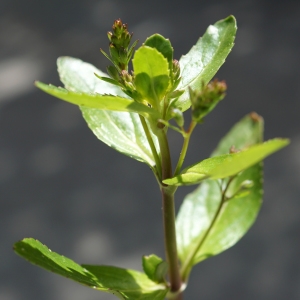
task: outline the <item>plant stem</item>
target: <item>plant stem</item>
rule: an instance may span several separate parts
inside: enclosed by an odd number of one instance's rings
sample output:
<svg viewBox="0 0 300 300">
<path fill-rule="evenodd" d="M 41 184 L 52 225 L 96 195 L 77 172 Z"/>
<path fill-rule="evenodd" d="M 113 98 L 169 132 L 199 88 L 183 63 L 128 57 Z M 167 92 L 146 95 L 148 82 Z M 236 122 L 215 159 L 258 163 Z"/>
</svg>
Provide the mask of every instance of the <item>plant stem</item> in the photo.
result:
<svg viewBox="0 0 300 300">
<path fill-rule="evenodd" d="M 169 271 L 170 289 L 172 293 L 178 292 L 181 287 L 181 282 L 178 259 L 177 248 L 176 236 L 175 219 L 175 214 L 174 195 L 176 188 L 174 187 L 164 186 L 163 183 L 161 188 L 162 194 L 162 198 L 163 220 L 164 227 L 165 249 L 167 262 L 169 267 Z M 162 160 L 162 180 L 168 178 L 172 177 L 172 168 L 169 147 L 165 131 L 160 129 L 158 136 Z M 182 299 L 182 295 L 181 293 L 172 299 L 177 300 Z"/>
<path fill-rule="evenodd" d="M 161 176 L 162 170 L 161 162 L 156 149 L 151 135 L 147 124 L 144 118 L 145 117 L 143 117 L 139 115 L 140 119 L 142 125 L 147 138 L 149 144 L 153 155 L 155 160 L 157 171 L 158 175 Z"/>
<path fill-rule="evenodd" d="M 194 129 L 197 124 L 195 121 L 192 121 L 188 130 L 186 133 L 186 136 L 184 137 L 184 141 L 180 155 L 175 171 L 174 176 L 178 175 L 179 173 L 185 158 L 187 151 L 191 135 Z"/>
</svg>

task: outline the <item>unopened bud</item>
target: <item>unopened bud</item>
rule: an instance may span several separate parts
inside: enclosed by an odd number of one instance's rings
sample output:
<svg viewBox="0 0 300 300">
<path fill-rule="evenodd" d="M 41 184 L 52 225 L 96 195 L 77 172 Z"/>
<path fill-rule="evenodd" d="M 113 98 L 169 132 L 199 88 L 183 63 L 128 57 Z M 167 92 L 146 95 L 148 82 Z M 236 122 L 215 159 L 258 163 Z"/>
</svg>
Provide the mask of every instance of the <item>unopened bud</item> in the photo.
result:
<svg viewBox="0 0 300 300">
<path fill-rule="evenodd" d="M 207 115 L 216 105 L 220 101 L 225 97 L 225 92 L 227 87 L 225 81 L 219 81 L 216 79 L 208 84 L 208 85 L 203 87 L 202 91 L 195 91 L 189 88 L 190 99 L 192 104 L 192 116 L 195 121 L 200 122 L 202 121 L 203 117 Z"/>
<path fill-rule="evenodd" d="M 124 81 L 127 82 L 133 82 L 133 78 L 132 77 L 126 70 L 122 70 L 121 72 L 121 76 Z"/>
<path fill-rule="evenodd" d="M 172 70 L 173 72 L 173 76 L 175 82 L 179 77 L 180 75 L 180 68 L 179 61 L 175 59 L 172 62 L 173 70 Z"/>
<path fill-rule="evenodd" d="M 232 145 L 229 150 L 230 155 L 231 154 L 239 152 L 239 150 L 234 147 L 236 146 Z"/>
<path fill-rule="evenodd" d="M 111 42 L 111 39 L 113 35 L 112 32 L 107 32 L 107 35 L 110 42 Z"/>
</svg>

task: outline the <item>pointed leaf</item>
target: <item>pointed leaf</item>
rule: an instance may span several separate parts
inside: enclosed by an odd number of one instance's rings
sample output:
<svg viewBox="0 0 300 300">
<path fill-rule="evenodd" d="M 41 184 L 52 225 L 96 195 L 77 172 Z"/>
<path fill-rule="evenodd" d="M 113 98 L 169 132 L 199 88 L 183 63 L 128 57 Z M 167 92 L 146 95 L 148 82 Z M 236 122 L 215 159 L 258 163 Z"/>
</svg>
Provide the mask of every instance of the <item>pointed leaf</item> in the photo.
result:
<svg viewBox="0 0 300 300">
<path fill-rule="evenodd" d="M 124 154 L 142 162 L 146 163 L 151 167 L 155 166 L 155 161 L 142 126 L 138 114 L 133 113 L 110 111 L 84 107 L 80 107 L 84 117 L 89 127 L 98 138 L 109 146 Z M 57 62 L 60 79 L 68 90 L 89 93 L 98 93 L 118 95 L 124 98 L 129 97 L 122 92 L 120 88 L 96 78 L 95 73 L 101 76 L 108 76 L 93 66 L 78 59 L 67 57 L 60 57 Z M 158 149 L 156 136 L 151 136 L 154 142 Z"/>
<path fill-rule="evenodd" d="M 135 53 L 133 60 L 132 60 L 135 77 L 135 83 L 137 91 L 152 105 L 157 109 L 159 109 L 159 104 L 167 90 L 169 83 L 169 74 L 168 61 L 157 49 L 146 46 L 141 46 Z"/>
<path fill-rule="evenodd" d="M 45 84 L 40 82 L 36 82 L 35 85 L 42 90 L 47 93 L 60 99 L 71 103 L 77 105 L 85 107 L 94 108 L 104 110 L 116 111 L 125 112 L 134 112 L 139 114 L 146 118 L 158 119 L 159 115 L 156 111 L 150 108 L 145 105 L 141 104 L 127 98 L 119 97 L 121 96 L 107 95 L 93 94 L 78 92 L 69 91 L 63 88 Z"/>
<path fill-rule="evenodd" d="M 148 256 L 143 256 L 142 260 L 143 264 L 143 269 L 147 276 L 153 281 L 158 283 L 162 283 L 165 282 L 165 277 L 167 274 L 168 270 L 168 266 L 167 262 L 163 260 L 159 257 L 153 254 Z"/>
<path fill-rule="evenodd" d="M 174 103 L 174 105 L 184 111 L 188 109 L 191 104 L 189 99 L 188 86 L 189 86 L 194 90 L 201 90 L 203 83 L 206 84 L 210 81 L 225 61 L 233 46 L 237 28 L 235 19 L 232 15 L 224 19 L 219 21 L 213 25 L 210 25 L 205 33 L 186 55 L 182 56 L 179 62 L 181 70 L 181 81 L 177 89 L 184 89 L 185 93 Z"/>
<path fill-rule="evenodd" d="M 254 145 L 242 151 L 234 153 L 221 155 L 206 159 L 183 170 L 181 174 L 175 177 L 162 181 L 166 184 L 173 185 L 181 185 L 196 184 L 206 178 L 213 179 L 221 179 L 235 175 L 257 163 L 273 153 L 288 145 L 290 140 L 286 139 L 274 139 L 260 144 Z"/>
<path fill-rule="evenodd" d="M 92 288 L 115 295 L 120 299 L 149 299 L 163 300 L 168 290 L 164 285 L 155 283 L 148 278 L 145 274 L 132 270 L 108 266 L 95 266 L 85 265 L 81 266 L 70 259 L 53 252 L 38 241 L 31 238 L 27 238 L 14 244 L 14 249 L 17 254 L 34 264 L 60 275 L 68 278 Z"/>
<path fill-rule="evenodd" d="M 261 205 L 262 197 L 262 164 L 258 163 L 242 172 L 231 182 L 226 194 L 229 197 L 235 194 L 238 190 L 242 183 L 249 179 L 253 184 L 245 195 L 228 201 L 223 201 L 218 181 L 214 180 L 206 180 L 193 192 L 186 197 L 181 207 L 176 221 L 178 249 L 182 267 L 181 271 L 184 279 L 186 280 L 193 265 L 211 256 L 213 256 L 227 249 L 232 246 L 244 235 L 255 220 Z M 234 144 L 239 149 L 261 143 L 263 130 L 263 119 L 257 115 L 253 113 L 244 118 L 234 126 L 226 136 L 221 141 L 212 156 L 221 155 L 228 152 L 229 148 Z"/>
</svg>

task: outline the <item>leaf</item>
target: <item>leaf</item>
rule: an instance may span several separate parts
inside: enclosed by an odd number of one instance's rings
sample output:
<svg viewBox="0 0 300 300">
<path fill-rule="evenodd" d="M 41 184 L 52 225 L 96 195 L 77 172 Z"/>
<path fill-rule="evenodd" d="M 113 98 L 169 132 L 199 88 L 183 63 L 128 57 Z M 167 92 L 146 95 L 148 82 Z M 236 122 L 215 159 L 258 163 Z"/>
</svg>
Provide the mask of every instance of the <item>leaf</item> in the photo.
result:
<svg viewBox="0 0 300 300">
<path fill-rule="evenodd" d="M 144 299 L 153 300 L 151 299 L 163 300 L 168 290 L 164 285 L 155 283 L 148 278 L 145 274 L 132 270 L 108 266 L 103 266 L 79 265 L 70 259 L 53 252 L 37 240 L 31 238 L 27 238 L 14 244 L 14 249 L 17 254 L 34 264 L 39 266 L 47 270 L 68 278 L 94 289 L 116 295 L 120 299 Z"/>
<path fill-rule="evenodd" d="M 257 163 L 273 153 L 288 145 L 290 141 L 287 139 L 274 139 L 260 144 L 254 145 L 242 151 L 234 153 L 221 155 L 206 159 L 183 170 L 181 174 L 175 177 L 162 181 L 166 184 L 173 185 L 185 185 L 198 183 L 204 179 L 221 179 L 235 175 Z"/>
<path fill-rule="evenodd" d="M 256 219 L 262 200 L 262 164 L 258 163 L 242 172 L 230 183 L 230 187 L 226 193 L 228 197 L 232 196 L 238 191 L 241 184 L 247 180 L 252 181 L 253 185 L 248 189 L 249 193 L 245 194 L 228 201 L 222 201 L 222 196 L 218 182 L 215 180 L 206 180 L 193 192 L 186 197 L 181 207 L 176 221 L 177 237 L 179 256 L 182 263 L 181 274 L 186 281 L 193 265 L 211 256 L 216 255 L 234 245 L 247 231 Z M 261 143 L 263 131 L 263 119 L 254 113 L 244 117 L 244 118 L 234 126 L 226 136 L 221 141 L 211 156 L 217 156 L 226 153 L 232 145 L 239 149 Z"/>
<path fill-rule="evenodd" d="M 172 68 L 173 54 L 174 51 L 169 39 L 164 38 L 162 35 L 158 34 L 151 35 L 153 36 L 148 37 L 144 43 L 145 46 L 148 46 L 157 49 L 167 60 L 169 65 L 169 69 L 171 72 Z"/>
<path fill-rule="evenodd" d="M 155 282 L 160 283 L 164 283 L 165 281 L 165 277 L 167 274 L 168 270 L 168 266 L 167 262 L 163 260 L 159 257 L 153 254 L 148 256 L 143 256 L 142 260 L 143 264 L 143 269 L 146 274 L 148 278 Z"/>
<path fill-rule="evenodd" d="M 139 118 L 138 114 L 134 113 L 110 111 L 84 107 L 80 107 L 84 117 L 89 127 L 98 138 L 109 146 L 124 154 L 147 164 L 151 167 L 155 166 L 155 161 Z M 95 73 L 101 76 L 108 76 L 93 66 L 78 59 L 67 57 L 60 57 L 57 62 L 60 79 L 68 90 L 89 93 L 100 93 L 117 95 L 123 98 L 128 97 L 120 88 L 96 78 Z M 159 149 L 156 137 L 152 134 L 152 138 L 158 150 Z"/>
<path fill-rule="evenodd" d="M 160 102 L 167 90 L 169 83 L 169 74 L 168 61 L 157 49 L 146 46 L 141 46 L 135 53 L 133 60 L 132 60 L 135 77 L 135 83 L 137 91 L 158 111 Z"/>
<path fill-rule="evenodd" d="M 35 82 L 36 86 L 45 92 L 60 99 L 71 103 L 77 105 L 85 107 L 94 108 L 103 110 L 107 110 L 125 112 L 132 112 L 137 113 L 148 119 L 158 119 L 159 115 L 156 111 L 150 108 L 145 105 L 141 104 L 129 99 L 118 96 L 111 95 L 89 94 L 90 93 L 77 92 L 69 91 L 63 88 L 45 84 L 40 82 Z"/>
<path fill-rule="evenodd" d="M 224 62 L 233 47 L 237 28 L 235 19 L 232 15 L 225 19 L 218 21 L 214 25 L 210 25 L 204 35 L 197 42 L 186 55 L 183 55 L 179 61 L 181 70 L 181 81 L 177 89 L 184 89 L 185 91 L 173 105 L 183 111 L 187 110 L 191 104 L 189 98 L 188 85 L 194 90 L 201 90 L 204 82 L 205 86 L 213 77 Z"/>
</svg>

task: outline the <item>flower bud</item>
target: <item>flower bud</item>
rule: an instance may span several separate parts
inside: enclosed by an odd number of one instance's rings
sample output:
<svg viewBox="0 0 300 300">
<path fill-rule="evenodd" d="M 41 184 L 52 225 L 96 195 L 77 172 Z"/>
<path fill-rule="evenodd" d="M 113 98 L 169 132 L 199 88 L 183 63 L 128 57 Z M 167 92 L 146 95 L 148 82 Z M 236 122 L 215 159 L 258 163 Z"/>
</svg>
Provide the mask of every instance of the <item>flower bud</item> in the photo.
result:
<svg viewBox="0 0 300 300">
<path fill-rule="evenodd" d="M 195 91 L 189 88 L 190 99 L 192 104 L 192 115 L 193 119 L 197 122 L 201 122 L 204 116 L 206 116 L 216 105 L 220 101 L 225 97 L 225 92 L 227 88 L 225 81 L 219 81 L 216 79 L 211 82 L 206 86 L 203 87 L 201 91 Z"/>
<path fill-rule="evenodd" d="M 180 74 L 180 68 L 179 61 L 175 59 L 172 62 L 173 70 L 172 68 L 173 74 L 174 81 L 175 81 L 179 78 Z"/>
</svg>

